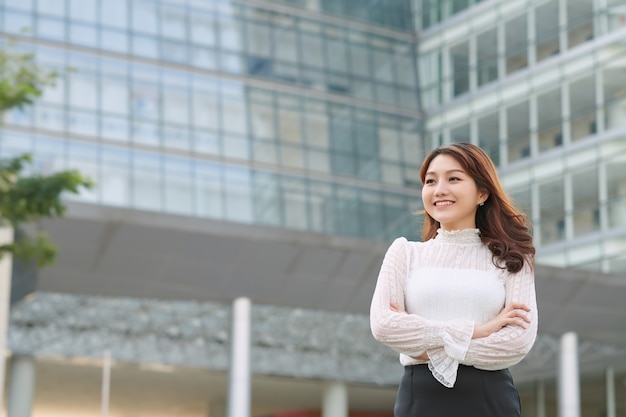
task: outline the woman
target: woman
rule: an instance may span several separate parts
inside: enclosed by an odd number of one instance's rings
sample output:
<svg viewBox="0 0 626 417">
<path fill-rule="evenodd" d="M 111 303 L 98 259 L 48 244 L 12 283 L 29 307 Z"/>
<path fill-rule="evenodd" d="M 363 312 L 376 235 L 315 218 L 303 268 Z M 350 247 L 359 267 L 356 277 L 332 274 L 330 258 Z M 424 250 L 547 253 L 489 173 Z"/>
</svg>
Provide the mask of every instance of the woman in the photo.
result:
<svg viewBox="0 0 626 417">
<path fill-rule="evenodd" d="M 521 407 L 518 394 L 507 368 L 521 361 L 531 348 L 536 338 L 537 316 L 533 266 L 534 250 L 528 219 L 513 206 L 498 179 L 495 166 L 485 152 L 476 146 L 465 143 L 457 143 L 432 150 L 424 160 L 420 173 L 423 184 L 422 197 L 425 213 L 422 242 L 410 242 L 401 237 L 394 241 L 385 255 L 372 300 L 370 316 L 372 334 L 376 339 L 400 353 L 400 361 L 406 370 L 400 384 L 394 410 L 396 417 L 508 417 L 521 416 Z"/>
</svg>

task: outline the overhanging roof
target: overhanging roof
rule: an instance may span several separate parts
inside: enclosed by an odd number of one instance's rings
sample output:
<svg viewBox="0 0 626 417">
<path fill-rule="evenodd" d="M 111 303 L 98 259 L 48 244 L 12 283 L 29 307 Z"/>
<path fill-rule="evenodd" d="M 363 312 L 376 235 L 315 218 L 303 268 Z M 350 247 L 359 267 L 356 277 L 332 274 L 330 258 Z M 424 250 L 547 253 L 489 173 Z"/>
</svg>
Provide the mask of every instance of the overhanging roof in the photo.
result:
<svg viewBox="0 0 626 417">
<path fill-rule="evenodd" d="M 61 249 L 56 266 L 41 270 L 37 290 L 89 295 L 228 302 L 240 296 L 247 296 L 256 304 L 362 314 L 367 314 L 380 264 L 387 248 L 387 243 L 194 218 L 77 203 L 71 203 L 69 213 L 65 218 L 45 221 L 44 226 Z M 626 347 L 626 305 L 626 277 L 621 274 L 603 274 L 593 271 L 556 268 L 536 265 L 536 279 L 540 319 L 539 332 L 556 337 L 568 331 L 575 331 L 585 340 Z"/>
</svg>

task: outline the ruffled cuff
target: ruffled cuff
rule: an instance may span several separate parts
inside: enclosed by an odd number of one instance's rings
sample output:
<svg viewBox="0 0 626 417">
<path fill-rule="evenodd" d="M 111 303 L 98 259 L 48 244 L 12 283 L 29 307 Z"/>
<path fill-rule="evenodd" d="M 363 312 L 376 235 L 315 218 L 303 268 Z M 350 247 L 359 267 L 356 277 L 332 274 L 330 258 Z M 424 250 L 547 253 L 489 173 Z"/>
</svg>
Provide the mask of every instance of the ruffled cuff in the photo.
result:
<svg viewBox="0 0 626 417">
<path fill-rule="evenodd" d="M 447 388 L 452 388 L 456 380 L 459 362 L 457 359 L 452 358 L 446 354 L 443 348 L 439 348 L 428 351 L 428 355 L 430 360 L 428 363 L 428 367 L 435 379 Z"/>
<path fill-rule="evenodd" d="M 449 388 L 453 387 L 456 380 L 459 362 L 461 360 L 463 360 L 469 347 L 473 330 L 472 324 L 472 331 L 465 334 L 461 340 L 455 340 L 450 337 L 444 337 L 444 346 L 439 348 L 432 349 L 427 351 L 429 359 L 429 368 L 434 377 L 443 385 Z"/>
</svg>

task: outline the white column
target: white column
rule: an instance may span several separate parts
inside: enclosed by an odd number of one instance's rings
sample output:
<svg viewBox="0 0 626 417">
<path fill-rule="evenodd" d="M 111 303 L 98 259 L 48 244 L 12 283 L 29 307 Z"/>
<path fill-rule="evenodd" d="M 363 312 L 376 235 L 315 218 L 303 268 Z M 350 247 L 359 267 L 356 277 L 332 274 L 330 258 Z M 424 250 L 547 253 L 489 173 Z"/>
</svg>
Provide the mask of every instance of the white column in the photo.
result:
<svg viewBox="0 0 626 417">
<path fill-rule="evenodd" d="M 600 230 L 604 231 L 608 230 L 609 226 L 608 199 L 608 178 L 606 168 L 606 163 L 600 162 L 598 165 L 598 195 L 600 215 Z"/>
<path fill-rule="evenodd" d="M 506 43 L 505 26 L 504 22 L 501 18 L 497 27 L 497 39 L 498 61 L 498 79 L 501 80 L 505 78 L 506 74 Z"/>
<path fill-rule="evenodd" d="M 468 41 L 468 48 L 469 82 L 469 92 L 475 92 L 477 88 L 478 84 L 479 69 L 478 68 L 478 62 L 477 39 L 475 34 L 471 34 Z"/>
<path fill-rule="evenodd" d="M 559 393 L 559 417 L 580 417 L 580 392 L 578 363 L 577 334 L 574 332 L 568 332 L 561 336 L 558 385 Z"/>
<path fill-rule="evenodd" d="M 607 410 L 606 417 L 616 417 L 616 403 L 614 373 L 614 369 L 610 367 L 606 369 L 606 406 Z"/>
<path fill-rule="evenodd" d="M 594 37 L 598 37 L 607 33 L 608 31 L 608 15 L 607 0 L 594 0 L 592 3 L 593 7 L 594 19 L 594 25 L 593 29 Z"/>
<path fill-rule="evenodd" d="M 500 166 L 505 166 L 508 162 L 508 134 L 507 113 L 506 108 L 502 104 L 499 109 L 498 118 L 499 116 L 499 135 L 500 157 Z"/>
<path fill-rule="evenodd" d="M 35 366 L 33 357 L 24 355 L 13 355 L 10 360 L 10 373 L 8 391 L 7 417 L 30 417 L 32 409 L 35 387 Z"/>
<path fill-rule="evenodd" d="M 449 45 L 445 44 L 442 49 L 442 71 L 443 97 L 442 101 L 446 102 L 450 101 L 453 95 L 453 79 L 451 59 L 451 53 Z"/>
<path fill-rule="evenodd" d="M 336 382 L 330 382 L 324 386 L 322 417 L 348 417 L 348 394 L 346 385 L 344 383 Z"/>
<path fill-rule="evenodd" d="M 540 246 L 541 244 L 542 229 L 541 224 L 541 210 L 539 186 L 536 182 L 532 181 L 530 190 L 531 194 L 531 217 L 533 225 L 534 231 L 533 235 L 533 239 L 535 246 Z"/>
<path fill-rule="evenodd" d="M 564 194 L 565 228 L 565 239 L 568 240 L 573 239 L 574 235 L 574 212 L 573 189 L 572 176 L 571 172 L 565 172 L 563 180 L 564 184 L 563 189 Z"/>
<path fill-rule="evenodd" d="M 473 113 L 470 116 L 470 142 L 475 145 L 479 146 L 479 140 L 478 119 L 475 113 L 471 112 Z"/>
<path fill-rule="evenodd" d="M 567 19 L 567 0 L 558 0 L 558 12 L 559 34 L 559 52 L 561 53 L 565 52 L 568 48 L 568 42 Z"/>
<path fill-rule="evenodd" d="M 527 39 L 528 45 L 527 54 L 528 66 L 531 67 L 536 63 L 536 38 L 535 15 L 535 6 L 529 5 L 527 13 Z"/>
<path fill-rule="evenodd" d="M 6 349 L 8 330 L 10 300 L 12 269 L 12 256 L 9 254 L 4 254 L 0 259 L 0 411 L 3 410 L 3 402 L 5 381 Z M 8 225 L 2 225 L 0 228 L 0 245 L 9 244 L 13 243 L 14 239 L 14 231 L 12 227 Z"/>
<path fill-rule="evenodd" d="M 595 73 L 595 96 L 596 118 L 596 134 L 600 134 L 604 132 L 606 128 L 605 123 L 605 115 L 604 117 L 606 111 L 605 107 L 604 82 L 603 71 L 600 67 Z"/>
<path fill-rule="evenodd" d="M 251 341 L 250 332 L 250 317 L 251 303 L 249 298 L 241 297 L 234 300 L 232 308 L 231 351 L 230 360 L 229 381 L 228 404 L 228 417 L 250 417 L 251 378 L 250 363 L 250 345 Z"/>
<path fill-rule="evenodd" d="M 569 88 L 570 86 L 569 82 L 563 81 L 561 85 L 561 115 L 562 139 L 563 145 L 568 146 L 571 142 L 571 108 Z"/>
<path fill-rule="evenodd" d="M 545 385 L 544 381 L 538 381 L 536 387 L 536 417 L 546 417 L 545 398 Z"/>
<path fill-rule="evenodd" d="M 529 139 L 530 145 L 531 156 L 535 156 L 539 154 L 539 146 L 538 123 L 538 108 L 537 93 L 532 92 L 529 97 L 529 121 L 530 135 Z"/>
</svg>

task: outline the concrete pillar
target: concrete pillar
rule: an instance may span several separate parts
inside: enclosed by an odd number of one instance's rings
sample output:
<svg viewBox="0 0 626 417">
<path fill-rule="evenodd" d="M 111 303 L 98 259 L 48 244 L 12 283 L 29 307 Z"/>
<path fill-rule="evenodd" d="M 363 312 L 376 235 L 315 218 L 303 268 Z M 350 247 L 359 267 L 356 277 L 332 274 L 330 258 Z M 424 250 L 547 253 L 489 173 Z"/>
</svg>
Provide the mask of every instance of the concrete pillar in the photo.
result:
<svg viewBox="0 0 626 417">
<path fill-rule="evenodd" d="M 604 132 L 606 128 L 605 123 L 605 107 L 604 82 L 603 71 L 600 67 L 595 73 L 595 90 L 596 124 L 596 134 L 600 134 Z"/>
<path fill-rule="evenodd" d="M 532 92 L 529 96 L 529 118 L 530 138 L 529 136 L 530 152 L 531 156 L 535 156 L 539 154 L 540 149 L 539 142 L 539 137 L 538 132 L 539 128 L 538 123 L 538 98 L 536 93 Z"/>
<path fill-rule="evenodd" d="M 501 80 L 506 77 L 506 42 L 505 23 L 501 18 L 497 27 L 497 39 L 498 61 L 498 79 Z"/>
<path fill-rule="evenodd" d="M 595 38 L 605 34 L 608 32 L 608 4 L 607 0 L 596 0 L 592 2 L 593 7 L 594 21 L 593 33 Z"/>
<path fill-rule="evenodd" d="M 527 15 L 527 45 L 528 43 L 527 56 L 528 66 L 531 67 L 536 63 L 536 37 L 535 14 L 535 8 L 532 5 L 528 7 Z"/>
<path fill-rule="evenodd" d="M 35 387 L 35 365 L 33 356 L 21 355 L 13 355 L 10 360 L 10 372 L 8 390 L 7 417 L 30 417 L 33 403 Z"/>
<path fill-rule="evenodd" d="M 349 409 L 348 404 L 348 394 L 346 385 L 344 383 L 336 382 L 330 382 L 324 386 L 322 417 L 348 417 L 348 413 Z"/>
<path fill-rule="evenodd" d="M 442 84 L 443 94 L 442 101 L 447 102 L 451 100 L 453 96 L 453 85 L 454 81 L 453 78 L 451 52 L 449 45 L 445 44 L 442 49 Z"/>
<path fill-rule="evenodd" d="M 507 113 L 506 106 L 500 105 L 498 116 L 499 118 L 498 127 L 499 125 L 499 135 L 500 157 L 500 166 L 505 166 L 508 162 L 508 132 Z"/>
<path fill-rule="evenodd" d="M 568 48 L 568 42 L 567 19 L 567 0 L 558 0 L 558 11 L 559 33 L 559 52 L 564 53 Z"/>
<path fill-rule="evenodd" d="M 479 73 L 478 61 L 477 38 L 475 34 L 471 34 L 468 41 L 468 53 L 469 57 L 468 61 L 469 69 L 469 91 L 474 92 L 477 90 Z"/>
<path fill-rule="evenodd" d="M 250 350 L 251 338 L 250 331 L 251 325 L 250 320 L 251 301 L 247 298 L 241 297 L 234 300 L 232 308 L 231 351 L 230 359 L 228 404 L 228 417 L 250 417 L 251 380 L 250 361 Z"/>
<path fill-rule="evenodd" d="M 559 417 L 580 417 L 580 388 L 579 377 L 577 335 L 575 332 L 569 332 L 561 335 L 560 346 L 560 359 L 559 364 L 558 387 L 559 399 L 558 403 L 559 407 Z"/>
<path fill-rule="evenodd" d="M 568 146 L 571 142 L 571 113 L 570 90 L 570 85 L 568 81 L 563 81 L 561 85 L 561 117 L 562 137 L 562 141 L 563 145 Z"/>
<path fill-rule="evenodd" d="M 470 117 L 470 142 L 475 145 L 480 145 L 479 142 L 480 137 L 479 139 L 478 119 L 475 113 L 472 113 Z"/>
<path fill-rule="evenodd" d="M 606 406 L 607 410 L 606 417 L 616 417 L 616 405 L 615 386 L 615 382 L 614 369 L 610 367 L 606 369 Z"/>
<path fill-rule="evenodd" d="M 10 300 L 12 271 L 12 255 L 5 253 L 0 259 L 0 413 L 4 408 L 3 404 L 5 387 L 5 380 L 6 350 L 8 330 Z M 11 244 L 14 242 L 14 231 L 12 226 L 4 224 L 0 228 L 0 245 Z"/>
</svg>

